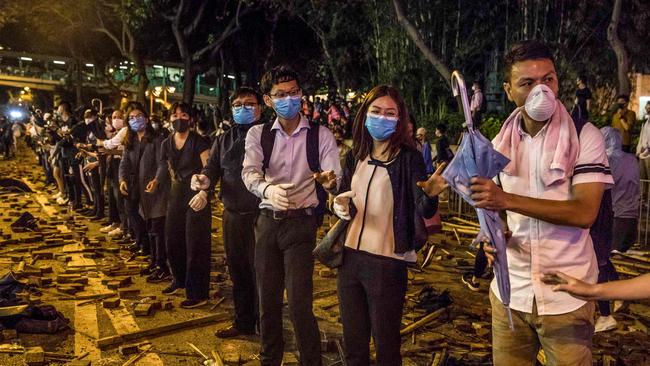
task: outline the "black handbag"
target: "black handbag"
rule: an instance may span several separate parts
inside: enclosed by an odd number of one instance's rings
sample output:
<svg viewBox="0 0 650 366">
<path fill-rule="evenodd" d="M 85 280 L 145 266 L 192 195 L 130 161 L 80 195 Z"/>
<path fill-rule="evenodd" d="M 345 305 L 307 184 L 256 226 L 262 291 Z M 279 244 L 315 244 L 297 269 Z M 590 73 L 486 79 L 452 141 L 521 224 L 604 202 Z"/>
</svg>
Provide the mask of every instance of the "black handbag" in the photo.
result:
<svg viewBox="0 0 650 366">
<path fill-rule="evenodd" d="M 349 221 L 345 220 L 338 220 L 332 227 L 315 248 L 312 253 L 317 260 L 329 268 L 336 268 L 341 266 L 343 262 L 343 249 L 344 251 L 346 233 Z"/>
</svg>

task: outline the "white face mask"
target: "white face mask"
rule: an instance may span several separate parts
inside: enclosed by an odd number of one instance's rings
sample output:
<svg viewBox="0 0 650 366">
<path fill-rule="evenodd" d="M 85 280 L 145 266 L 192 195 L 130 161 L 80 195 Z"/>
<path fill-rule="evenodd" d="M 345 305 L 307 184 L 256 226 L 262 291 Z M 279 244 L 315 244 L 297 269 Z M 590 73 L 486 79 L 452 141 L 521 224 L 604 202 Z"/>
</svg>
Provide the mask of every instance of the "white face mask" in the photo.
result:
<svg viewBox="0 0 650 366">
<path fill-rule="evenodd" d="M 112 121 L 113 127 L 117 130 L 119 130 L 124 127 L 124 120 L 122 119 L 113 119 Z"/>
<path fill-rule="evenodd" d="M 556 96 L 550 88 L 543 84 L 537 84 L 530 92 L 526 100 L 524 108 L 528 116 L 534 120 L 540 122 L 546 121 L 551 118 L 557 106 Z"/>
</svg>

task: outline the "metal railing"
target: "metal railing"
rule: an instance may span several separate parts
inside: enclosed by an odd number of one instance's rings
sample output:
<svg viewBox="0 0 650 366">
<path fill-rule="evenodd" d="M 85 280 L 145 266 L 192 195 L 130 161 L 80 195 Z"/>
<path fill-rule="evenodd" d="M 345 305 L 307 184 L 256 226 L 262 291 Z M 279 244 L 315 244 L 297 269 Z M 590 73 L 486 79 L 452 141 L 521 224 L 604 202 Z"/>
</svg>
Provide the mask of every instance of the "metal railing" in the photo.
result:
<svg viewBox="0 0 650 366">
<path fill-rule="evenodd" d="M 650 180 L 640 180 L 639 212 L 637 236 L 636 243 L 642 248 L 647 248 L 650 243 Z M 451 189 L 448 189 L 448 211 L 449 215 L 466 219 L 477 221 L 477 217 L 475 209 L 460 197 L 460 195 Z"/>
</svg>

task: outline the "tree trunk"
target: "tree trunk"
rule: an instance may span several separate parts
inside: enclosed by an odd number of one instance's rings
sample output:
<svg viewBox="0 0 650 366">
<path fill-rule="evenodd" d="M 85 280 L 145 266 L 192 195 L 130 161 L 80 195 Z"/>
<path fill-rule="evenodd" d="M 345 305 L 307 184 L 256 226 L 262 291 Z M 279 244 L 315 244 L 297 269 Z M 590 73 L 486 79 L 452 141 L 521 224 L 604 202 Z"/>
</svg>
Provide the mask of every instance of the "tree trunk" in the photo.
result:
<svg viewBox="0 0 650 366">
<path fill-rule="evenodd" d="M 451 70 L 440 60 L 438 56 L 429 49 L 423 40 L 418 31 L 409 21 L 404 14 L 401 0 L 393 0 L 394 7 L 397 15 L 397 19 L 412 40 L 420 50 L 427 60 L 431 63 L 442 78 L 446 81 L 448 86 L 450 86 L 451 80 Z"/>
<path fill-rule="evenodd" d="M 76 65 L 75 76 L 76 74 L 75 80 L 76 104 L 77 106 L 81 106 L 83 103 L 83 97 L 82 93 L 83 89 L 83 77 L 81 67 L 81 63 L 82 62 L 78 61 L 77 60 Z"/>
<path fill-rule="evenodd" d="M 146 106 L 147 101 L 146 96 L 146 92 L 149 85 L 149 81 L 148 77 L 146 73 L 146 67 L 142 58 L 138 55 L 134 55 L 131 57 L 135 64 L 138 76 L 138 85 L 137 98 L 136 100 Z M 151 114 L 154 111 L 150 111 Z"/>
<path fill-rule="evenodd" d="M 622 94 L 629 95 L 631 90 L 630 81 L 628 76 L 629 68 L 629 56 L 624 44 L 618 36 L 618 27 L 620 20 L 621 14 L 622 0 L 615 0 L 610 23 L 607 30 L 607 34 L 608 40 L 617 58 L 618 94 Z"/>
<path fill-rule="evenodd" d="M 192 105 L 195 94 L 196 88 L 196 80 L 197 74 L 194 69 L 193 63 L 191 59 L 187 60 L 184 60 L 184 79 L 183 98 L 183 102 L 187 103 Z"/>
<path fill-rule="evenodd" d="M 328 45 L 324 34 L 319 32 L 318 34 L 321 41 L 321 45 L 324 55 L 329 67 L 330 71 L 332 77 L 337 90 L 336 94 L 340 94 L 345 95 L 345 90 L 343 90 L 340 77 L 339 78 L 338 70 L 330 53 Z"/>
</svg>

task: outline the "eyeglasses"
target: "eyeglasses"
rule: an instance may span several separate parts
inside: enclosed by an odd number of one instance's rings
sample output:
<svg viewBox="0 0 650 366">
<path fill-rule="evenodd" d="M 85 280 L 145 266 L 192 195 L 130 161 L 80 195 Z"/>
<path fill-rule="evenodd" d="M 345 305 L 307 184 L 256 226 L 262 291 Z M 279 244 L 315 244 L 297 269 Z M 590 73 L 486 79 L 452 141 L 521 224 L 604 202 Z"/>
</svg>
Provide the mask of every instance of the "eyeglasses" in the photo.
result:
<svg viewBox="0 0 650 366">
<path fill-rule="evenodd" d="M 300 88 L 296 88 L 298 89 L 294 89 L 287 92 L 281 91 L 279 91 L 274 94 L 270 94 L 271 97 L 281 99 L 286 97 L 289 96 L 294 97 L 292 96 L 302 95 L 302 92 Z"/>
<path fill-rule="evenodd" d="M 130 115 L 129 118 L 142 118 L 146 116 L 142 113 L 140 113 L 136 115 Z"/>
<path fill-rule="evenodd" d="M 247 103 L 236 103 L 232 105 L 232 108 L 235 109 L 239 109 L 243 107 L 244 109 L 249 110 L 253 110 L 257 105 L 257 103 L 253 103 L 249 102 Z"/>
</svg>

